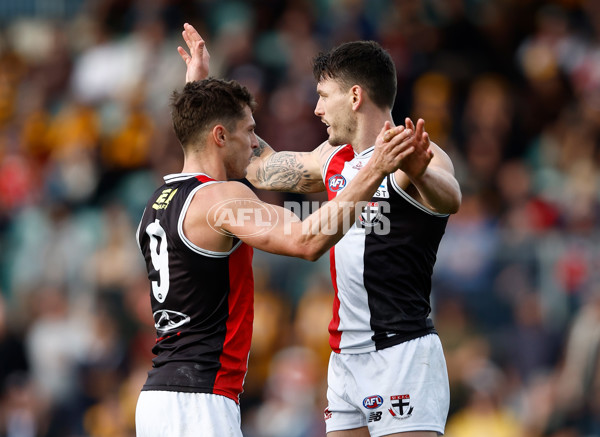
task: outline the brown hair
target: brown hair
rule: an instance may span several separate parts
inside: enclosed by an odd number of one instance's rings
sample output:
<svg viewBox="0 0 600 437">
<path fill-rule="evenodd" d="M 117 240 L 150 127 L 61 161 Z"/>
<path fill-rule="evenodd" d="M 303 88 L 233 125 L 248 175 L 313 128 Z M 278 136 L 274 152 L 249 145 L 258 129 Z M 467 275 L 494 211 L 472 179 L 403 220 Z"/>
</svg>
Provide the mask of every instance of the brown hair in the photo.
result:
<svg viewBox="0 0 600 437">
<path fill-rule="evenodd" d="M 336 81 L 346 90 L 355 85 L 361 86 L 376 105 L 382 108 L 392 108 L 396 97 L 397 85 L 396 70 L 391 56 L 376 41 L 356 41 L 342 44 L 327 53 L 321 53 L 316 56 L 313 62 L 313 72 L 317 82 L 326 79 L 332 79 Z"/>
<path fill-rule="evenodd" d="M 209 78 L 201 81 L 188 82 L 181 91 L 174 91 L 171 98 L 171 111 L 174 130 L 178 139 L 185 150 L 216 124 L 221 124 L 230 130 L 235 129 L 235 124 L 244 117 L 244 110 L 247 105 L 253 112 L 257 104 L 248 89 L 235 81 L 228 81 L 220 79 Z"/>
</svg>

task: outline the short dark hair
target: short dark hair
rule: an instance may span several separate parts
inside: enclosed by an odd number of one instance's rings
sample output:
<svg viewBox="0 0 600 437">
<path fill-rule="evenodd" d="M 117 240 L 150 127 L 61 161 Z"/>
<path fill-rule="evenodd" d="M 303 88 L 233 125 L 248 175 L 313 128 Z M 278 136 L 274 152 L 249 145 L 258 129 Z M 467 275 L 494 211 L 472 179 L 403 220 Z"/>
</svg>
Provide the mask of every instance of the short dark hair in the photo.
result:
<svg viewBox="0 0 600 437">
<path fill-rule="evenodd" d="M 396 70 L 391 56 L 376 41 L 354 41 L 339 45 L 327 53 L 318 53 L 313 62 L 313 72 L 317 83 L 324 79 L 332 79 L 338 81 L 346 90 L 355 85 L 359 85 L 364 89 L 375 104 L 380 107 L 392 108 L 396 97 L 397 85 Z"/>
<path fill-rule="evenodd" d="M 171 108 L 172 120 L 175 133 L 182 146 L 186 149 L 188 145 L 198 139 L 200 135 L 215 124 L 222 124 L 228 129 L 235 129 L 235 123 L 244 118 L 244 110 L 247 105 L 253 112 L 257 104 L 248 89 L 235 81 L 228 81 L 220 79 L 209 78 L 199 81 L 188 82 L 181 91 L 174 91 L 171 98 Z"/>
</svg>

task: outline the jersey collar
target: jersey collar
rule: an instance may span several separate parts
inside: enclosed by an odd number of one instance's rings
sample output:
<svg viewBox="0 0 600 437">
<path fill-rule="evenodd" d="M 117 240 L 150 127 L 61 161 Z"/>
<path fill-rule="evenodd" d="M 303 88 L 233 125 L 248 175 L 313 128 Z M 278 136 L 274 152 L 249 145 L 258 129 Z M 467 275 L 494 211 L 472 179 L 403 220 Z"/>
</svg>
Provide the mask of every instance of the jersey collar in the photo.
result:
<svg viewBox="0 0 600 437">
<path fill-rule="evenodd" d="M 164 176 L 164 180 L 166 184 L 183 181 L 192 178 L 196 178 L 200 176 L 209 180 L 213 181 L 214 179 L 207 175 L 203 173 L 179 173 L 175 174 L 171 174 Z"/>
<path fill-rule="evenodd" d="M 370 156 L 373 153 L 374 149 L 375 146 L 372 146 L 368 148 L 359 153 L 356 153 L 355 151 L 355 158 L 362 158 Z"/>
</svg>

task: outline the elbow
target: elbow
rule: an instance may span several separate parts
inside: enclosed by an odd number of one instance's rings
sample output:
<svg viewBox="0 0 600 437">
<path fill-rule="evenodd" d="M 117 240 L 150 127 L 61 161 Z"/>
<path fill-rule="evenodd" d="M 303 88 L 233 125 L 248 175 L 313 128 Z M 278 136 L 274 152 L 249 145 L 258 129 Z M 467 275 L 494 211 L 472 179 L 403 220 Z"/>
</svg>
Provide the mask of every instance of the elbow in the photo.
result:
<svg viewBox="0 0 600 437">
<path fill-rule="evenodd" d="M 304 259 L 311 262 L 315 262 L 324 254 L 325 250 L 314 250 L 307 252 L 303 258 Z"/>
<path fill-rule="evenodd" d="M 318 260 L 327 250 L 327 248 L 320 245 L 315 241 L 308 240 L 301 238 L 303 239 L 293 239 L 296 240 L 292 243 L 296 250 L 294 256 L 301 258 L 308 261 L 314 262 Z"/>
<path fill-rule="evenodd" d="M 450 214 L 454 214 L 458 212 L 462 201 L 462 197 L 460 192 L 458 192 L 453 198 L 452 200 L 447 206 L 445 213 Z"/>
<path fill-rule="evenodd" d="M 326 251 L 327 249 L 316 247 L 311 245 L 307 245 L 300 250 L 299 257 L 305 260 L 313 262 L 317 261 Z"/>
<path fill-rule="evenodd" d="M 454 214 L 458 212 L 460 208 L 462 201 L 462 194 L 459 188 L 456 194 L 455 199 L 455 200 L 453 204 L 453 208 L 451 214 Z"/>
<path fill-rule="evenodd" d="M 458 212 L 460 208 L 460 200 L 456 202 L 455 202 L 450 205 L 449 206 L 447 211 L 445 212 L 448 214 L 454 214 Z"/>
</svg>

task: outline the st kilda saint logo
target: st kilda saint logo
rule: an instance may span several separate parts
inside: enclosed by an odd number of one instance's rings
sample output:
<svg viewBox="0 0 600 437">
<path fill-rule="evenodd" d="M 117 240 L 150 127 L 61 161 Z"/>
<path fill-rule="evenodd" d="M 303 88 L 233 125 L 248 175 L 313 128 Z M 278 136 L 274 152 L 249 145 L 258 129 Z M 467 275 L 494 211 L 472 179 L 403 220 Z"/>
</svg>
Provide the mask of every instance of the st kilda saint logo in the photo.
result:
<svg viewBox="0 0 600 437">
<path fill-rule="evenodd" d="M 413 408 L 410 404 L 410 394 L 405 394 L 403 395 L 399 395 L 391 396 L 390 399 L 392 408 L 389 409 L 390 414 L 397 419 L 406 419 L 412 416 Z"/>
<path fill-rule="evenodd" d="M 381 210 L 378 202 L 368 202 L 361 213 L 359 217 L 359 221 L 362 227 L 372 227 L 376 225 L 380 221 L 381 217 Z"/>
<path fill-rule="evenodd" d="M 373 201 L 371 202 L 363 202 L 358 206 L 362 207 L 361 212 L 356 222 L 357 227 L 364 229 L 367 234 L 373 233 L 377 235 L 387 235 L 390 231 L 391 225 L 390 220 L 385 214 L 390 212 L 390 204 L 386 201 Z"/>
</svg>

